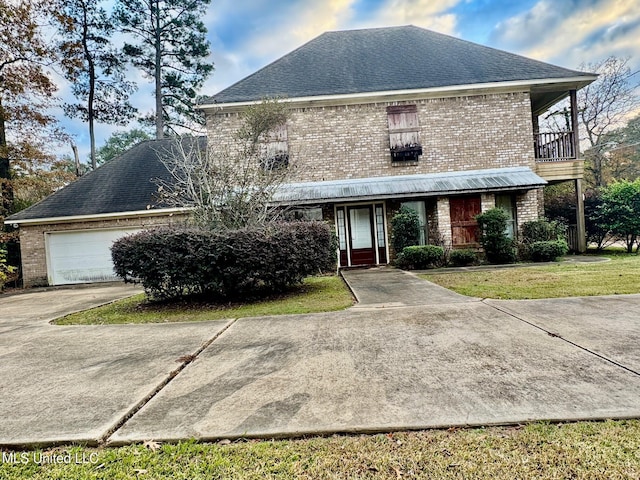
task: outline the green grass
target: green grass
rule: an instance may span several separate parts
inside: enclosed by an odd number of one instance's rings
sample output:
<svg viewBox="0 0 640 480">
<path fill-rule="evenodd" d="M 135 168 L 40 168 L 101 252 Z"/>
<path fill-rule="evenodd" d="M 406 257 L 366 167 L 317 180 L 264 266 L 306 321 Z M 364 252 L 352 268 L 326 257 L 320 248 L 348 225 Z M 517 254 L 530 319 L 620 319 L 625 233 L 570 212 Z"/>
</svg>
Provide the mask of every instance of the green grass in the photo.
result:
<svg viewBox="0 0 640 480">
<path fill-rule="evenodd" d="M 640 273 L 640 257 L 636 255 L 606 255 L 611 258 L 611 262 L 597 263 L 569 263 L 530 267 L 461 272 L 462 273 L 439 273 L 422 275 L 423 278 L 465 295 L 483 298 L 508 299 L 531 299 L 640 293 L 640 284 L 637 280 Z"/>
<path fill-rule="evenodd" d="M 25 452 L 27 464 L 0 463 L 0 478 L 10 480 L 27 478 L 34 479 L 258 479 L 267 478 L 290 479 L 325 479 L 346 478 L 369 479 L 425 478 L 434 479 L 591 479 L 640 478 L 640 420 L 625 421 L 585 422 L 555 425 L 536 423 L 520 427 L 498 427 L 475 429 L 425 431 L 372 435 L 337 436 L 296 440 L 238 442 L 225 445 L 189 441 L 176 444 L 152 445 L 135 445 L 116 448 L 91 449 L 79 447 L 52 449 L 46 453 L 72 454 L 72 458 L 90 459 L 94 462 L 65 465 L 57 464 L 37 465 L 32 462 L 36 452 Z"/>
<path fill-rule="evenodd" d="M 108 324 L 186 322 L 285 314 L 300 314 L 341 310 L 354 304 L 353 297 L 341 278 L 334 276 L 308 277 L 301 286 L 293 288 L 284 294 L 241 304 L 196 304 L 184 303 L 162 304 L 148 302 L 144 293 L 100 307 L 69 315 L 55 321 L 59 325 L 85 325 Z"/>
</svg>

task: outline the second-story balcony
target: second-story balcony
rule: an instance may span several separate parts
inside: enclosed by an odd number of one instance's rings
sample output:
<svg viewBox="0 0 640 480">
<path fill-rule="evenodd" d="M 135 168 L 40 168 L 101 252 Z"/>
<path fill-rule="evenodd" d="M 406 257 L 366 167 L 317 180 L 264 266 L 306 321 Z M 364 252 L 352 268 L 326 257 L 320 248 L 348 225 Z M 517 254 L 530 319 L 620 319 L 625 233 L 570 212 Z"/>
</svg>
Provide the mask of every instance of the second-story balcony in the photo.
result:
<svg viewBox="0 0 640 480">
<path fill-rule="evenodd" d="M 549 182 L 555 182 L 582 179 L 584 172 L 584 162 L 580 154 L 576 132 L 578 126 L 577 103 L 576 90 L 571 87 L 566 90 L 552 90 L 542 89 L 531 93 L 531 99 L 533 131 L 533 146 L 536 168 L 536 173 Z M 539 121 L 541 115 L 548 117 L 548 111 L 559 101 L 569 97 L 569 108 L 564 107 L 564 114 L 567 121 L 567 126 L 566 130 L 541 132 Z"/>
<path fill-rule="evenodd" d="M 536 162 L 543 162 L 564 161 L 576 159 L 575 139 L 573 131 L 564 131 L 561 132 L 534 133 L 534 150 Z"/>
</svg>

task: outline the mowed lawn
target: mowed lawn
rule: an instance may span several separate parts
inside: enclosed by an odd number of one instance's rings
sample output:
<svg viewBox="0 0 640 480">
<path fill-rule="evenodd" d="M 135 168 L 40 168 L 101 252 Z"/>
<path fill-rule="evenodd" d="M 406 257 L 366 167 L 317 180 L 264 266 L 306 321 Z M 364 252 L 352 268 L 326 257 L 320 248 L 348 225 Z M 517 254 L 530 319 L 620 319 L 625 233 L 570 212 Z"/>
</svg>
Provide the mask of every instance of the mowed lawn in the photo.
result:
<svg viewBox="0 0 640 480">
<path fill-rule="evenodd" d="M 488 479 L 492 480 L 533 479 L 617 479 L 640 478 L 640 422 L 636 420 L 623 421 L 585 422 L 558 425 L 538 423 L 517 427 L 497 427 L 474 429 L 440 430 L 371 435 L 336 436 L 294 440 L 252 440 L 227 444 L 198 443 L 191 441 L 160 445 L 153 442 L 116 448 L 89 449 L 80 447 L 49 449 L 46 454 L 71 454 L 72 461 L 86 459 L 87 463 L 35 465 L 36 452 L 15 452 L 18 457 L 25 454 L 26 464 L 0 463 L 0 478 L 10 480 L 27 478 L 83 480 L 88 479 L 391 479 L 417 478 L 428 479 Z"/>
<path fill-rule="evenodd" d="M 231 303 L 225 304 L 180 302 L 172 303 L 159 303 L 149 302 L 144 294 L 141 294 L 103 306 L 66 316 L 54 322 L 59 325 L 86 325 L 141 323 L 187 322 L 287 314 L 299 314 L 342 310 L 354 304 L 354 300 L 348 288 L 339 276 L 327 276 L 311 277 L 304 280 L 303 284 L 285 293 L 258 300 L 247 301 L 243 303 Z"/>
<path fill-rule="evenodd" d="M 506 299 L 532 299 L 603 295 L 630 294 L 640 293 L 640 256 L 634 255 L 608 255 L 611 261 L 599 263 L 563 263 L 543 266 L 496 269 L 450 273 L 437 273 L 420 275 L 425 279 L 465 295 L 483 298 Z"/>
</svg>

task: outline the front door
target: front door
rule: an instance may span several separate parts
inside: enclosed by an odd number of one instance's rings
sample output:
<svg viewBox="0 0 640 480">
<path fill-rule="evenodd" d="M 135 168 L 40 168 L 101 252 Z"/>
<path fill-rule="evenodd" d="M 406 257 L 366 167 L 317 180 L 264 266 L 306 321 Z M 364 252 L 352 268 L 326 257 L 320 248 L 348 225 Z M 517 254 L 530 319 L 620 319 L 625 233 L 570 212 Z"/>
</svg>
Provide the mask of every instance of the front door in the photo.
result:
<svg viewBox="0 0 640 480">
<path fill-rule="evenodd" d="M 377 263 L 374 243 L 373 220 L 373 211 L 370 205 L 361 206 L 348 207 L 348 226 L 350 239 L 351 255 L 351 265 L 372 265 Z"/>
<path fill-rule="evenodd" d="M 336 206 L 336 228 L 339 246 L 341 267 L 352 266 L 383 264 L 387 263 L 386 227 L 384 204 L 350 205 Z"/>
</svg>

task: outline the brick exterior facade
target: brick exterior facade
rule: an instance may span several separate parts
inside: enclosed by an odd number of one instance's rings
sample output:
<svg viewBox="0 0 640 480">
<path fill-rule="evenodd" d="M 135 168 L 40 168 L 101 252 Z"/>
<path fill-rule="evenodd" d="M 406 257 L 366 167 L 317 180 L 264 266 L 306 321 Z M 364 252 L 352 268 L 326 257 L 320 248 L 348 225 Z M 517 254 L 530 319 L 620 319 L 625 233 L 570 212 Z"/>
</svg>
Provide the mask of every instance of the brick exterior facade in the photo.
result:
<svg viewBox="0 0 640 480">
<path fill-rule="evenodd" d="M 412 101 L 371 103 L 352 105 L 302 107 L 293 105 L 286 125 L 292 182 L 323 181 L 400 175 L 423 174 L 521 166 L 535 169 L 532 139 L 531 101 L 527 92 L 506 93 L 428 98 Z M 62 223 L 46 225 L 21 225 L 22 274 L 25 287 L 47 284 L 46 233 L 76 230 L 143 227 L 185 221 L 183 216 L 157 216 Z M 397 105 L 416 105 L 419 137 L 423 152 L 417 161 L 392 162 L 389 147 L 389 133 L 387 107 Z M 241 114 L 220 112 L 207 113 L 207 127 L 210 148 L 222 154 L 228 149 L 236 148 L 233 140 L 242 120 Z M 430 242 L 450 247 L 452 239 L 448 196 L 411 198 L 426 201 Z M 542 204 L 541 191 L 532 190 L 516 194 L 518 225 L 538 217 Z M 403 199 L 386 200 L 388 242 L 390 220 Z M 482 195 L 482 211 L 495 206 L 495 195 L 489 192 Z M 333 204 L 324 204 L 323 217 L 333 221 Z"/>
<path fill-rule="evenodd" d="M 20 225 L 20 244 L 22 260 L 22 271 L 23 283 L 25 287 L 48 285 L 46 253 L 46 242 L 45 237 L 47 233 L 80 230 L 141 228 L 178 223 L 183 223 L 186 218 L 182 215 L 163 216 L 111 219 L 40 225 Z"/>
<path fill-rule="evenodd" d="M 530 97 L 527 92 L 516 92 L 426 99 L 398 102 L 385 102 L 351 105 L 292 108 L 287 126 L 291 173 L 290 182 L 324 181 L 399 175 L 424 174 L 522 166 L 536 170 L 532 141 L 533 132 Z M 392 162 L 389 150 L 389 135 L 387 107 L 397 105 L 416 105 L 420 143 L 423 153 L 417 161 Z M 429 241 L 450 248 L 452 240 L 449 201 L 448 197 L 413 199 L 428 201 Z M 219 113 L 207 115 L 210 146 L 214 149 L 234 148 L 228 141 L 241 126 L 241 115 L 236 113 Z M 541 208 L 539 192 L 534 190 L 516 194 L 518 225 L 536 218 Z M 387 226 L 403 199 L 387 200 Z M 495 207 L 495 195 L 491 192 L 482 194 L 482 211 Z"/>
<path fill-rule="evenodd" d="M 399 175 L 421 174 L 519 166 L 535 168 L 532 135 L 531 107 L 528 92 L 426 99 L 415 101 L 374 103 L 368 104 L 324 107 L 292 108 L 287 126 L 292 181 L 303 182 Z M 417 162 L 392 162 L 389 150 L 389 138 L 386 107 L 399 104 L 417 104 L 420 142 L 424 151 Z M 233 142 L 229 143 L 242 122 L 240 115 L 235 113 L 221 113 L 208 116 L 208 132 L 210 145 L 213 149 L 233 148 Z"/>
</svg>

